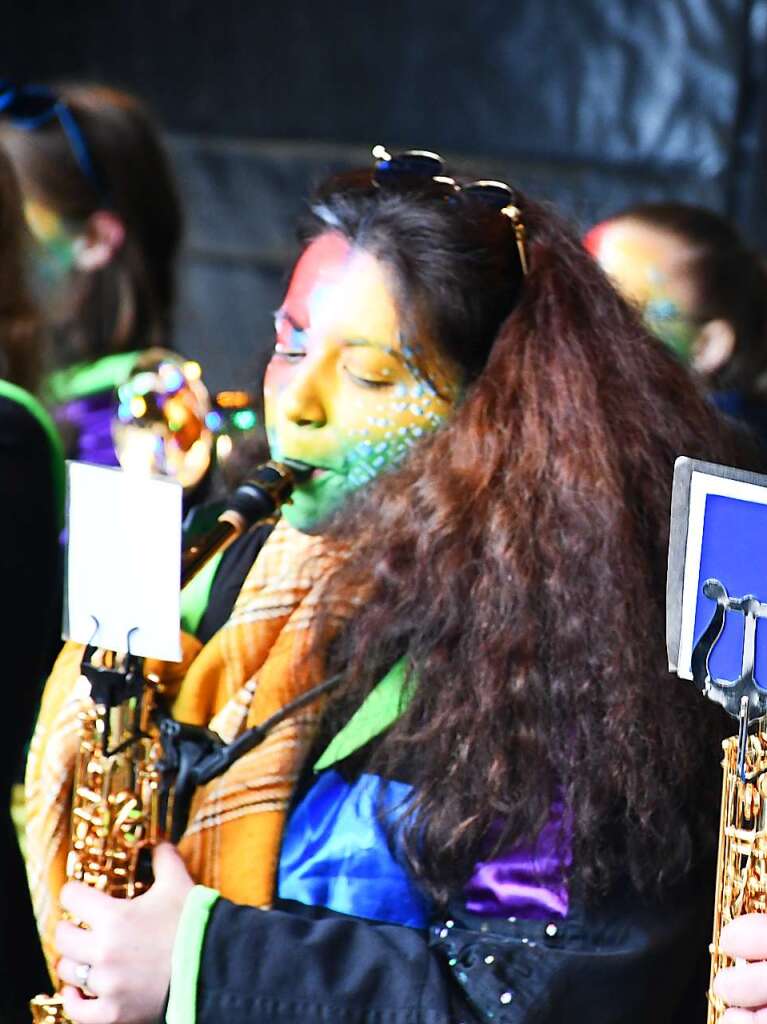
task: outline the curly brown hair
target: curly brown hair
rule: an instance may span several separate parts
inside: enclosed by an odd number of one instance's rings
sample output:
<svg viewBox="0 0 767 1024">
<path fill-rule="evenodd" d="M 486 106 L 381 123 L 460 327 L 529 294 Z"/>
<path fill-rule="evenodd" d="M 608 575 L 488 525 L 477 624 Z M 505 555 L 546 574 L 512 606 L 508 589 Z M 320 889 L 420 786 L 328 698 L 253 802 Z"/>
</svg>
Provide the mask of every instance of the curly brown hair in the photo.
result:
<svg viewBox="0 0 767 1024">
<path fill-rule="evenodd" d="M 388 773 L 405 765 L 414 786 L 405 846 L 411 866 L 436 897 L 442 898 L 466 878 L 499 821 L 504 845 L 536 837 L 558 799 L 567 809 L 560 842 L 573 845 L 572 882 L 588 895 L 627 875 L 640 891 L 675 880 L 714 839 L 718 797 L 718 747 L 725 725 L 720 713 L 667 671 L 664 653 L 664 596 L 672 468 L 678 454 L 742 464 L 741 445 L 682 366 L 646 330 L 566 225 L 548 208 L 521 196 L 531 272 L 523 281 L 510 224 L 503 217 L 470 203 L 361 187 L 361 174 L 325 184 L 303 233 L 304 241 L 333 229 L 385 262 L 393 270 L 404 324 L 415 321 L 466 368 L 469 385 L 452 419 L 395 469 L 384 474 L 345 506 L 328 531 L 349 546 L 349 557 L 329 585 L 349 593 L 365 581 L 365 598 L 335 651 L 347 681 L 334 710 L 339 717 L 359 704 L 394 660 L 405 654 L 417 682 L 411 702 L 375 752 L 373 766 Z"/>
</svg>

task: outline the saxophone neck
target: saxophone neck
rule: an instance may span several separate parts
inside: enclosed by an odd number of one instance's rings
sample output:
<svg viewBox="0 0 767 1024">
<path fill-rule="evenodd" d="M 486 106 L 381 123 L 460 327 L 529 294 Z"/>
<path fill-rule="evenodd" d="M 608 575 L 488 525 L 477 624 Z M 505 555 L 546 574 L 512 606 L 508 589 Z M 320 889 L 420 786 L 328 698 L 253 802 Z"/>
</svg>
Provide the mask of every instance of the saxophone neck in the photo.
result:
<svg viewBox="0 0 767 1024">
<path fill-rule="evenodd" d="M 257 523 L 273 519 L 279 512 L 282 505 L 289 500 L 296 483 L 308 476 L 312 469 L 302 463 L 287 460 L 282 462 L 270 461 L 258 467 L 232 494 L 227 505 L 212 528 L 193 541 L 182 553 L 181 583 L 183 588 L 194 578 L 212 557 Z"/>
</svg>

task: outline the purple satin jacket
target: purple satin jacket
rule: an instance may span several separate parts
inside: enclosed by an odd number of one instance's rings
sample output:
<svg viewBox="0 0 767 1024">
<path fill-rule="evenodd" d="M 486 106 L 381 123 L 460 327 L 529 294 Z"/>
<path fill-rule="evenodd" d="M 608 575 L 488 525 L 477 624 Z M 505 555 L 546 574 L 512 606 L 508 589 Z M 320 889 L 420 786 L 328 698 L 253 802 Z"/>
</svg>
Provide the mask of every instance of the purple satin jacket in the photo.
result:
<svg viewBox="0 0 767 1024">
<path fill-rule="evenodd" d="M 76 447 L 71 456 L 81 461 L 107 466 L 119 466 L 111 434 L 111 422 L 116 410 L 115 392 L 112 388 L 60 404 L 54 411 L 54 418 L 61 427 L 63 434 L 68 438 L 73 432 L 76 437 Z"/>
<path fill-rule="evenodd" d="M 492 859 L 478 861 L 472 875 L 463 892 L 463 897 L 467 910 L 482 916 L 512 916 L 536 920 L 567 916 L 569 903 L 567 887 L 563 877 L 572 860 L 571 842 L 567 828 L 563 826 L 561 804 L 555 804 L 552 808 L 550 818 L 534 844 L 519 846 L 497 855 Z M 492 848 L 500 832 L 499 823 L 490 839 L 488 846 Z"/>
</svg>

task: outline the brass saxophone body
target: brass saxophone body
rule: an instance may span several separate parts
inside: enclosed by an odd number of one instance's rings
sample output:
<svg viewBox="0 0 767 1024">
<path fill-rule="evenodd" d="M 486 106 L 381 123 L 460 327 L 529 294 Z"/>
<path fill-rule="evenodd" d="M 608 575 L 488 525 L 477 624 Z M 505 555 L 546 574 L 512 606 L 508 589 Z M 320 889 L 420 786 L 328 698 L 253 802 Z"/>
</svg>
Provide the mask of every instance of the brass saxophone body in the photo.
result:
<svg viewBox="0 0 767 1024">
<path fill-rule="evenodd" d="M 722 928 L 738 916 L 753 912 L 767 912 L 767 691 L 757 681 L 754 670 L 758 619 L 767 617 L 767 605 L 752 595 L 732 598 L 719 580 L 709 578 L 703 585 L 703 594 L 715 603 L 711 619 L 692 652 L 691 667 L 694 681 L 703 694 L 723 707 L 738 723 L 738 734 L 723 741 L 723 775 L 712 942 L 710 946 L 711 964 L 707 1024 L 719 1024 L 727 1008 L 713 992 L 713 978 L 722 968 L 733 965 L 734 961 L 719 950 Z M 742 616 L 743 644 L 740 676 L 733 680 L 712 677 L 709 663 L 713 651 L 723 632 L 728 615 Z"/>
<path fill-rule="evenodd" d="M 116 898 L 133 898 L 148 887 L 139 870 L 139 860 L 143 850 L 156 844 L 163 836 L 159 812 L 159 796 L 161 748 L 159 732 L 152 722 L 156 682 L 148 680 L 141 698 L 139 732 L 134 731 L 130 721 L 136 709 L 126 702 L 110 709 L 97 705 L 81 713 L 80 741 L 73 794 L 71 844 L 67 862 L 67 878 L 85 883 Z M 103 717 L 110 717 L 110 732 L 116 752 L 109 752 L 104 741 Z"/>
<path fill-rule="evenodd" d="M 92 703 L 79 715 L 79 744 L 73 783 L 70 840 L 66 869 L 67 879 L 82 882 L 116 898 L 134 898 L 151 885 L 150 850 L 169 835 L 173 806 L 173 791 L 163 784 L 163 767 L 166 761 L 162 724 L 170 721 L 162 706 L 161 685 L 156 677 L 143 675 L 141 658 L 86 648 L 82 671 L 91 687 Z M 259 468 L 234 494 L 230 507 L 222 513 L 213 529 L 184 551 L 182 558 L 182 586 L 191 580 L 214 553 L 256 523 L 272 518 L 288 498 L 296 480 L 308 474 L 308 469 L 297 463 L 269 463 Z M 30 1002 L 33 1024 L 69 1024 L 60 994 L 35 996 Z"/>
<path fill-rule="evenodd" d="M 710 947 L 711 959 L 708 1024 L 718 1024 L 727 1007 L 713 994 L 713 978 L 718 971 L 734 964 L 734 960 L 719 951 L 719 944 L 722 928 L 736 917 L 753 912 L 767 912 L 767 734 L 763 727 L 767 722 L 762 722 L 756 734 L 748 736 L 742 777 L 738 765 L 738 736 L 723 741 L 723 782 L 712 943 Z"/>
<path fill-rule="evenodd" d="M 159 802 L 161 750 L 159 731 L 152 719 L 156 701 L 157 681 L 149 678 L 141 694 L 109 708 L 101 704 L 93 704 L 79 714 L 79 746 L 73 783 L 70 842 L 66 868 L 67 879 L 79 881 L 117 898 L 131 898 L 146 890 L 151 880 L 143 854 L 164 837 Z M 68 1024 L 61 996 L 37 995 L 30 1004 L 34 1024 Z M 118 660 L 106 669 L 119 668 Z"/>
</svg>

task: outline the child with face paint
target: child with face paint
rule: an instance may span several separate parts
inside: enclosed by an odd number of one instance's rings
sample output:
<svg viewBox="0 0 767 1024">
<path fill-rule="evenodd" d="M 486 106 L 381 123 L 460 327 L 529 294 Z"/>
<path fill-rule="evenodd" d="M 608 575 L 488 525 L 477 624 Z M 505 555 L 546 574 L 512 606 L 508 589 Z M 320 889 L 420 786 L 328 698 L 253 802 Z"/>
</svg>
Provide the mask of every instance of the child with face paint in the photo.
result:
<svg viewBox="0 0 767 1024">
<path fill-rule="evenodd" d="M 276 344 L 264 386 L 272 452 L 313 467 L 253 565 L 257 568 L 279 528 L 343 552 L 321 579 L 321 616 L 345 620 L 313 669 L 315 681 L 340 670 L 343 681 L 313 734 L 273 862 L 246 847 L 238 853 L 240 871 L 268 877 L 269 911 L 232 899 L 228 870 L 207 887 L 167 844 L 156 850 L 154 887 L 133 901 L 119 902 L 75 883 L 63 887 L 61 905 L 90 930 L 60 923 L 55 934 L 66 1008 L 73 1021 L 234 1021 L 470 1022 L 484 1020 L 544 1024 L 689 1020 L 685 991 L 699 957 L 704 966 L 711 915 L 699 880 L 713 847 L 718 813 L 716 752 L 724 728 L 715 711 L 667 675 L 664 660 L 664 583 L 671 473 L 679 452 L 738 463 L 738 445 L 680 364 L 648 338 L 635 314 L 551 211 L 495 182 L 456 186 L 431 154 L 380 156 L 376 168 L 329 180 L 317 193 L 303 232 L 304 249 L 276 318 Z M 242 704 L 258 698 L 264 682 L 258 675 L 239 692 Z M 232 618 L 249 619 L 252 639 L 262 626 L 238 599 Z M 250 775 L 253 803 L 264 781 Z M 91 1000 L 76 991 L 86 975 Z"/>
<path fill-rule="evenodd" d="M 762 255 L 749 248 L 734 226 L 713 211 L 680 203 L 651 203 L 633 207 L 594 227 L 585 238 L 586 245 L 621 291 L 639 306 L 648 327 L 703 378 L 717 407 L 747 424 L 763 443 L 767 442 L 767 273 Z"/>
<path fill-rule="evenodd" d="M 169 163 L 150 115 L 134 97 L 110 88 L 93 85 L 0 87 L 0 143 L 10 156 L 22 186 L 26 219 L 32 237 L 31 266 L 36 293 L 53 339 L 46 393 L 72 456 L 111 465 L 117 464 L 109 427 L 116 407 L 114 388 L 127 377 L 139 350 L 168 344 L 174 295 L 175 263 L 182 231 L 181 212 Z"/>
<path fill-rule="evenodd" d="M 0 1020 L 22 1020 L 31 988 L 44 979 L 44 966 L 27 887 L 24 866 L 10 817 L 12 785 L 19 777 L 41 687 L 55 655 L 59 633 L 61 570 L 57 540 L 63 512 L 64 463 L 55 427 L 34 394 L 39 384 L 40 346 L 39 318 L 27 290 L 23 262 L 23 218 L 20 193 L 10 164 L 0 152 L 0 537 L 0 575 L 4 589 L 0 615 L 0 640 L 4 650 L 5 692 L 5 715 L 0 753 L 0 874 L 5 889 L 0 911 L 0 960 L 5 966 L 5 979 L 0 994 Z"/>
</svg>

